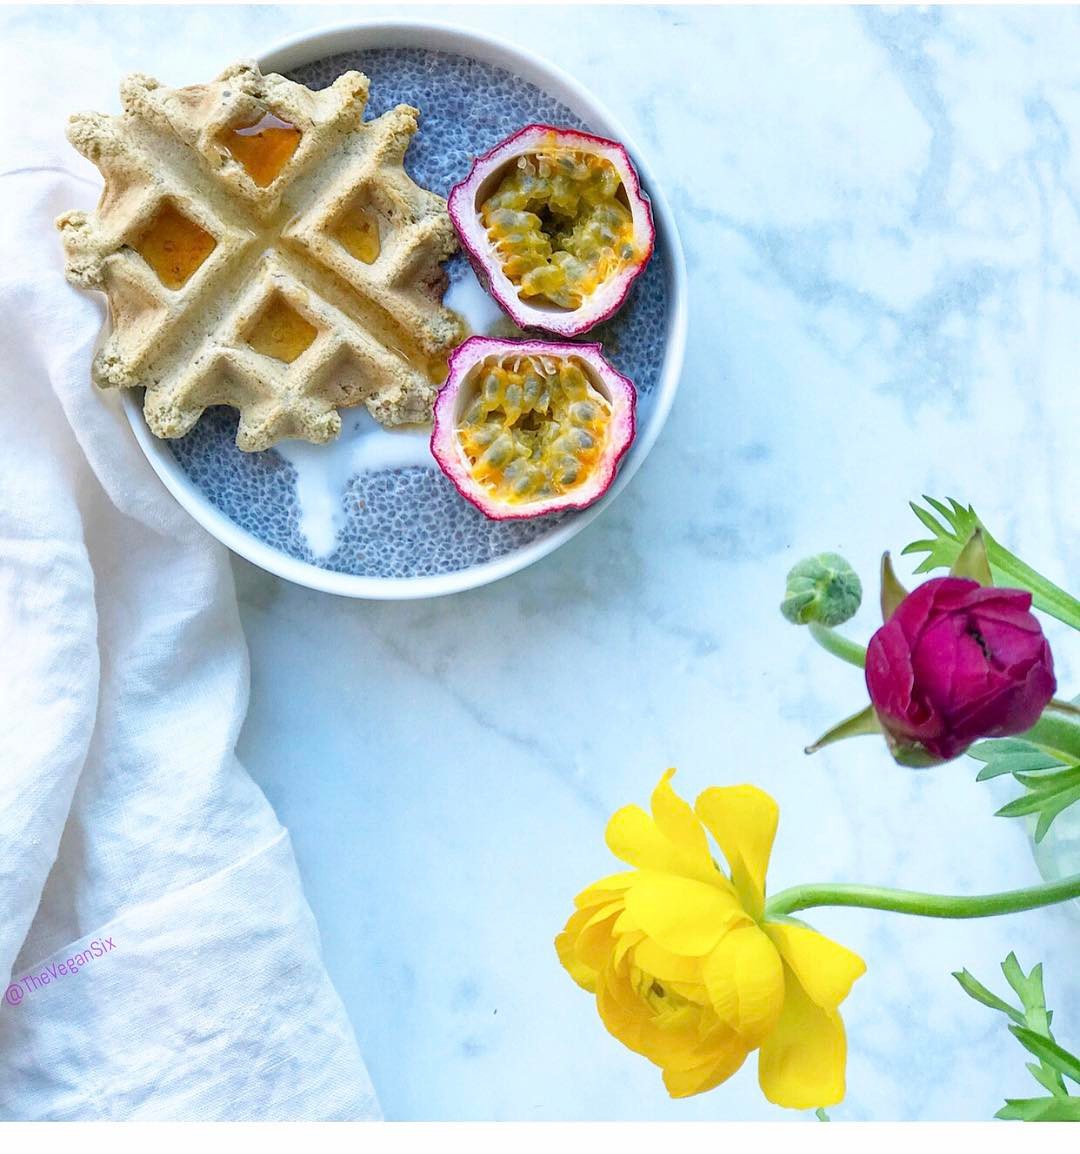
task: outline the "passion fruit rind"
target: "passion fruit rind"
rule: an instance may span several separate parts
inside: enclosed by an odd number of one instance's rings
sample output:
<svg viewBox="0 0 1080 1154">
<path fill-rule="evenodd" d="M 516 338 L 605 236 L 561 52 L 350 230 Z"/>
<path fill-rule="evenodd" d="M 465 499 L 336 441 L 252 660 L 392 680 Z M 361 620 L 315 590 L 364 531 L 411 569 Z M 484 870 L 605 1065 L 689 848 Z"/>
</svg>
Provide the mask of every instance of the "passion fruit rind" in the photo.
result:
<svg viewBox="0 0 1080 1154">
<path fill-rule="evenodd" d="M 602 353 L 601 344 L 558 343 L 541 340 L 513 340 L 474 336 L 457 348 L 450 357 L 448 379 L 436 399 L 431 447 L 434 458 L 462 496 L 492 520 L 528 519 L 560 511 L 583 509 L 597 501 L 610 487 L 635 434 L 636 391 L 633 382 L 614 368 Z"/>
<path fill-rule="evenodd" d="M 655 230 L 650 203 L 626 149 L 618 142 L 576 130 L 531 123 L 476 159 L 468 176 L 451 190 L 447 203 L 450 217 L 480 281 L 520 329 L 540 329 L 568 337 L 579 336 L 617 312 L 654 252 Z"/>
</svg>

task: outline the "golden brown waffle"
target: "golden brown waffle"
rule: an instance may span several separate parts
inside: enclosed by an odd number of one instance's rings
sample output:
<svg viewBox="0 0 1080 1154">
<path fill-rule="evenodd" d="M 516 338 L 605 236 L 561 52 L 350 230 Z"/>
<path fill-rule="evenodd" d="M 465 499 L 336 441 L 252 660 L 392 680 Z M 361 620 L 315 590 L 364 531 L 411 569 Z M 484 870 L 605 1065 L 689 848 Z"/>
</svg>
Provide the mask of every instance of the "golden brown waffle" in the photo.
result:
<svg viewBox="0 0 1080 1154">
<path fill-rule="evenodd" d="M 138 73 L 121 84 L 122 116 L 83 114 L 71 118 L 68 139 L 102 171 L 106 187 L 94 213 L 70 212 L 58 218 L 72 284 L 106 292 L 113 328 L 94 360 L 92 377 L 99 386 L 146 387 L 144 412 L 155 435 L 178 438 L 190 430 L 207 406 L 226 404 L 241 411 L 236 443 L 244 450 L 261 450 L 288 436 L 323 443 L 341 430 L 336 408 L 363 403 L 384 425 L 426 421 L 445 373 L 446 356 L 464 336 L 459 318 L 440 304 L 446 278 L 439 264 L 457 247 L 444 199 L 417 186 L 404 171 L 402 160 L 417 126 L 418 110 L 402 105 L 369 122 L 362 121 L 370 81 L 357 71 L 344 73 L 329 89 L 315 91 L 241 62 L 209 84 L 171 90 Z"/>
</svg>

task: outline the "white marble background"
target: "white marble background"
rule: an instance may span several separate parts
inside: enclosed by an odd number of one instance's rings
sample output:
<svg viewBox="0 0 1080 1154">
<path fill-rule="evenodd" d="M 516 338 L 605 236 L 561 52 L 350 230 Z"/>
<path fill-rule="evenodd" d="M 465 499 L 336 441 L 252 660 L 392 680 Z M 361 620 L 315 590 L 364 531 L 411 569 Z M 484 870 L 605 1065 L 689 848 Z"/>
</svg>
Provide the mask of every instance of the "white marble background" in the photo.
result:
<svg viewBox="0 0 1080 1154">
<path fill-rule="evenodd" d="M 835 878 L 965 893 L 1030 884 L 1036 876 L 1024 827 L 991 816 L 1013 788 L 976 784 L 970 761 L 921 775 L 896 768 L 869 738 L 805 760 L 804 743 L 863 701 L 859 673 L 823 656 L 776 612 L 788 565 L 809 551 L 840 549 L 861 569 L 872 593 L 852 632 L 870 635 L 877 555 L 920 534 L 905 502 L 923 492 L 971 500 L 994 531 L 1056 580 L 1078 585 L 1080 269 L 1080 18 L 1076 10 L 464 8 L 445 5 L 409 10 L 499 34 L 545 54 L 590 86 L 628 126 L 664 181 L 682 230 L 690 269 L 691 335 L 682 388 L 664 436 L 617 504 L 569 545 L 526 572 L 473 593 L 427 603 L 357 604 L 291 587 L 238 561 L 235 567 L 253 666 L 253 699 L 240 753 L 291 828 L 332 973 L 350 1011 L 388 1117 L 400 1119 L 750 1119 L 786 1116 L 761 1099 L 752 1063 L 712 1095 L 670 1103 L 654 1070 L 607 1037 L 587 1000 L 556 965 L 551 943 L 579 887 L 613 868 L 601 839 L 606 815 L 628 801 L 644 802 L 663 767 L 678 764 L 683 792 L 748 779 L 772 791 L 783 807 L 771 885 Z M 997 963 L 1013 948 L 1026 966 L 1043 959 L 1060 1038 L 1080 1048 L 1080 921 L 1059 910 L 982 923 L 932 923 L 857 911 L 816 912 L 812 921 L 865 955 L 870 967 L 844 1009 L 851 1043 L 844 1119 L 987 1119 L 1006 1097 L 1036 1092 L 1002 1020 L 966 999 L 948 973 L 965 965 L 998 988 Z M 0 13 L 7 163 L 82 165 L 61 140 L 65 111 L 115 108 L 119 76 L 139 68 L 172 83 L 190 83 L 284 35 L 327 23 L 403 13 L 399 6 L 11 9 Z M 1063 688 L 1076 692 L 1077 642 L 1058 648 Z"/>
</svg>

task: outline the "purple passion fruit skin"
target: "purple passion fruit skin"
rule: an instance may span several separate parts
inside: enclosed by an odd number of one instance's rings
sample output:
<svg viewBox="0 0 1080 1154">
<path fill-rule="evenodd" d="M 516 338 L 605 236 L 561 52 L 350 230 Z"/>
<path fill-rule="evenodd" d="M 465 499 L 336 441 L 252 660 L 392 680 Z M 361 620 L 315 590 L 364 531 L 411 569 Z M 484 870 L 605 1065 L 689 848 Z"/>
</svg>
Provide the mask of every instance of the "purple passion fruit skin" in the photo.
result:
<svg viewBox="0 0 1080 1154">
<path fill-rule="evenodd" d="M 652 255 L 656 236 L 650 205 L 626 149 L 617 142 L 578 131 L 533 124 L 522 129 L 476 160 L 467 178 L 452 189 L 448 201 L 449 214 L 480 280 L 518 327 L 540 329 L 568 337 L 580 335 L 617 312 Z"/>
<path fill-rule="evenodd" d="M 431 451 L 439 465 L 464 498 L 493 520 L 525 519 L 568 509 L 582 509 L 599 499 L 610 486 L 635 433 L 635 385 L 603 357 L 600 345 L 471 337 L 451 354 L 448 378 L 435 403 Z"/>
</svg>

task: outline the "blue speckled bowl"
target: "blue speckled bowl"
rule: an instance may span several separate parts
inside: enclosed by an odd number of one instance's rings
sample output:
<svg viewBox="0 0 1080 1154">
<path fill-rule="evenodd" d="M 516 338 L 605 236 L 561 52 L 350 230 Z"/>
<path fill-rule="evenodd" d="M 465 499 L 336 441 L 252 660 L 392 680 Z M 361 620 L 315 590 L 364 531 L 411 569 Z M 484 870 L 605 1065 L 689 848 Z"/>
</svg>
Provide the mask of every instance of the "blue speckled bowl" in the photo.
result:
<svg viewBox="0 0 1080 1154">
<path fill-rule="evenodd" d="M 226 408 L 209 410 L 187 437 L 169 443 L 151 436 L 143 418 L 140 397 L 128 392 L 124 407 L 145 453 L 169 489 L 196 519 L 233 550 L 268 571 L 313 588 L 356 597 L 394 599 L 434 596 L 484 584 L 530 564 L 575 535 L 613 499 L 645 458 L 664 422 L 677 386 L 686 341 L 685 269 L 672 215 L 649 168 L 623 131 L 586 91 L 554 67 L 509 45 L 447 26 L 406 22 L 363 24 L 317 32 L 272 48 L 259 59 L 264 71 L 279 71 L 312 87 L 323 87 L 348 68 L 361 69 L 371 79 L 369 118 L 401 102 L 421 108 L 421 128 L 405 161 L 417 182 L 444 195 L 468 170 L 471 160 L 525 123 L 537 121 L 581 127 L 626 143 L 652 200 L 658 235 L 655 256 L 620 313 L 586 337 L 603 341 L 607 355 L 639 387 L 638 434 L 616 481 L 603 499 L 585 511 L 520 522 L 491 522 L 459 496 L 439 471 L 411 464 L 358 473 L 341 485 L 338 538 L 331 551 L 316 555 L 304 533 L 293 465 L 275 450 L 247 455 L 235 447 L 236 413 Z M 448 266 L 452 282 L 466 273 L 460 255 Z"/>
</svg>

